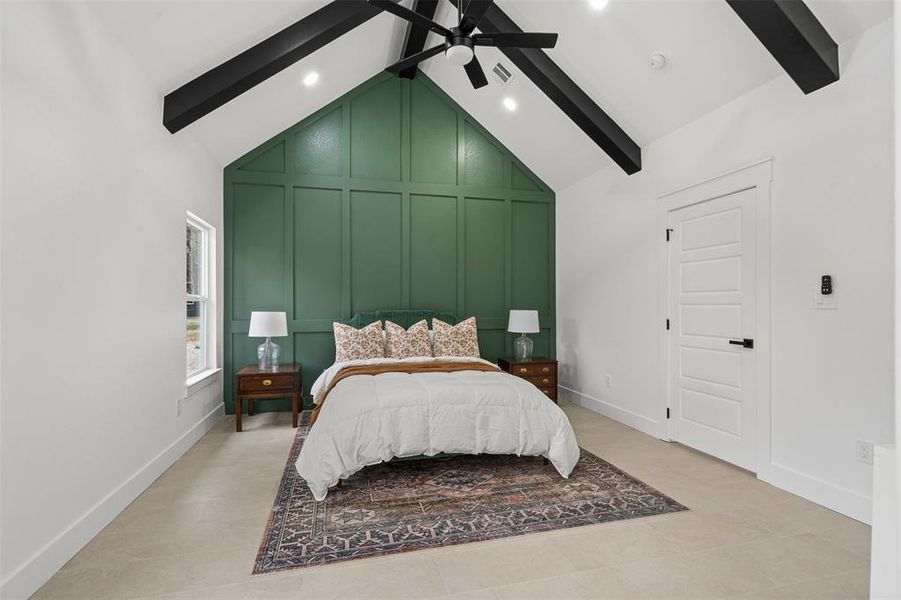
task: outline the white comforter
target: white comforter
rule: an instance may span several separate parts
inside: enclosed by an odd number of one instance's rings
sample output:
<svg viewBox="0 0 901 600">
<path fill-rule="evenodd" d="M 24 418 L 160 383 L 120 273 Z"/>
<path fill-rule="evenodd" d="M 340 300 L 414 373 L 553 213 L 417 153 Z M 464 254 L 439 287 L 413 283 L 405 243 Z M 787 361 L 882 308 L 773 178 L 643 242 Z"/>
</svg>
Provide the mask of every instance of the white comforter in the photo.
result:
<svg viewBox="0 0 901 600">
<path fill-rule="evenodd" d="M 457 371 L 453 372 L 409 373 L 392 372 L 375 375 L 356 375 L 341 380 L 331 391 L 304 443 L 296 464 L 297 471 L 306 480 L 316 500 L 324 499 L 330 487 L 367 466 L 399 457 L 445 453 L 529 455 L 546 457 L 564 478 L 568 477 L 579 458 L 579 450 L 572 427 L 562 410 L 531 383 L 503 372 Z M 343 366 L 405 362 L 389 359 L 340 362 L 323 373 L 313 387 L 314 400 L 318 403 L 333 378 Z M 405 360 L 414 362 L 451 360 L 445 357 Z"/>
</svg>

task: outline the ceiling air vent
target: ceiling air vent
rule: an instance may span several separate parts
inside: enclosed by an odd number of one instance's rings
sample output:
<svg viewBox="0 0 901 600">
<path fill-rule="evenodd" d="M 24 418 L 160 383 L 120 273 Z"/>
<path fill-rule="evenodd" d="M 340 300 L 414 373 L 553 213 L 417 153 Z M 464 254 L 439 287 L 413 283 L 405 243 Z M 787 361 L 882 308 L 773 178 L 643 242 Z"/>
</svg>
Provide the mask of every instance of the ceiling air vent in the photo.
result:
<svg viewBox="0 0 901 600">
<path fill-rule="evenodd" d="M 514 77 L 513 73 L 510 72 L 503 64 L 499 62 L 493 67 L 492 72 L 497 81 L 505 88 Z"/>
</svg>

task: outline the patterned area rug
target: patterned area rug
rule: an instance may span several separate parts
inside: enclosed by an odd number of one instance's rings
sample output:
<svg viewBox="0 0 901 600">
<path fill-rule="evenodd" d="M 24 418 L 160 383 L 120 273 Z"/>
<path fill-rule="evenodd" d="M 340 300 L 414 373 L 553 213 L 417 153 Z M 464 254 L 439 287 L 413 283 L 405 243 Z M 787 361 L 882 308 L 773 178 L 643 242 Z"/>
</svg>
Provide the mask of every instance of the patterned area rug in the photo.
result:
<svg viewBox="0 0 901 600">
<path fill-rule="evenodd" d="M 294 465 L 309 428 L 309 413 L 303 414 L 254 567 L 255 574 L 352 559 L 478 541 L 686 510 L 683 506 L 583 449 L 578 463 L 568 480 L 563 480 L 552 466 L 543 464 L 542 458 L 495 455 L 440 457 L 427 460 L 403 460 L 371 466 L 350 477 L 340 488 L 332 488 L 323 502 L 316 502 Z"/>
</svg>

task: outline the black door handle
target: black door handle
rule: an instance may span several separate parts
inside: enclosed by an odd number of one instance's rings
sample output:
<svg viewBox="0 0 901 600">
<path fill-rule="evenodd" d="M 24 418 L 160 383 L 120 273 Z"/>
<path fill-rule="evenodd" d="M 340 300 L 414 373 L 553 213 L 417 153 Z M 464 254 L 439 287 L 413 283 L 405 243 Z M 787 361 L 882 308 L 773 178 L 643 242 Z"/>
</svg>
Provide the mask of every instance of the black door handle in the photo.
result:
<svg viewBox="0 0 901 600">
<path fill-rule="evenodd" d="M 739 345 L 745 348 L 753 349 L 754 345 L 754 339 L 745 338 L 741 340 L 729 340 L 729 344 L 735 345 Z"/>
</svg>

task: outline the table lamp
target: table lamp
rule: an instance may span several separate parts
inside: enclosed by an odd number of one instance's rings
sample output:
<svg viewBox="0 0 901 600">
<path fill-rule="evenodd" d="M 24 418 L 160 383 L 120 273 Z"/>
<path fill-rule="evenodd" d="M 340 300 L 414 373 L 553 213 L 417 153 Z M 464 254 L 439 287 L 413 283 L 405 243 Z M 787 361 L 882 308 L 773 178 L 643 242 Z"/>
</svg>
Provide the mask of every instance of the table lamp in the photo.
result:
<svg viewBox="0 0 901 600">
<path fill-rule="evenodd" d="M 522 335 L 514 340 L 514 357 L 518 360 L 528 360 L 532 358 L 533 342 L 526 334 L 539 332 L 539 319 L 537 310 L 510 310 L 508 325 L 508 331 L 514 333 L 521 333 Z"/>
<path fill-rule="evenodd" d="M 266 337 L 265 342 L 258 346 L 257 352 L 258 360 L 258 365 L 261 370 L 277 370 L 279 362 L 279 356 L 280 350 L 279 346 L 271 341 L 270 337 L 284 337 L 288 335 L 286 317 L 286 312 L 260 311 L 253 311 L 251 314 L 248 337 Z"/>
</svg>

